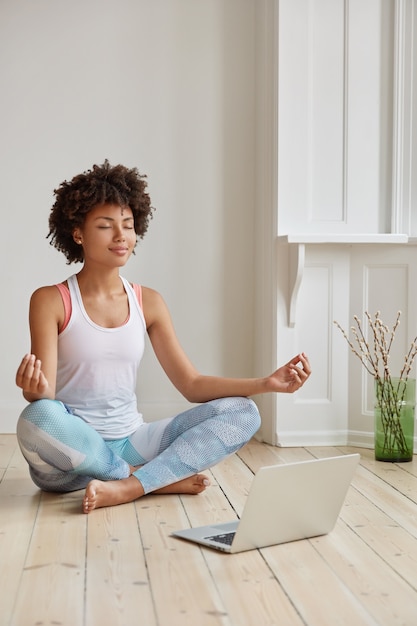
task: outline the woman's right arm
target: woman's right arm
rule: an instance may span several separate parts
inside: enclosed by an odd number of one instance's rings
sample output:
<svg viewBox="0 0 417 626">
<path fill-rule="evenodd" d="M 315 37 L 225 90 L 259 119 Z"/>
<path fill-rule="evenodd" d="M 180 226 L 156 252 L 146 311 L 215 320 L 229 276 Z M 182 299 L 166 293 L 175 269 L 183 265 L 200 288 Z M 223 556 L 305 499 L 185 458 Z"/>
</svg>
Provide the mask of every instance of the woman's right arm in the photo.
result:
<svg viewBox="0 0 417 626">
<path fill-rule="evenodd" d="M 29 402 L 45 398 L 54 399 L 55 393 L 57 366 L 57 353 L 58 331 L 63 322 L 64 310 L 62 299 L 58 290 L 54 285 L 40 288 L 33 293 L 30 303 L 29 317 L 31 340 L 31 353 L 24 356 L 16 373 L 16 385 L 22 389 L 25 399 Z"/>
</svg>

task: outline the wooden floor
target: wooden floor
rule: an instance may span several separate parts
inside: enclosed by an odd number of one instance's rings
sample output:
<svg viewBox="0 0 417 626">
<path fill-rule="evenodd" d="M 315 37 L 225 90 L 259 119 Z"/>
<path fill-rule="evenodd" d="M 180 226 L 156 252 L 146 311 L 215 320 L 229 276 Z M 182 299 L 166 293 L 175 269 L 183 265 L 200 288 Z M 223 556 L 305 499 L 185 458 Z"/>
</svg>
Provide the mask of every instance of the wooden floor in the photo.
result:
<svg viewBox="0 0 417 626">
<path fill-rule="evenodd" d="M 253 441 L 238 454 L 212 469 L 212 486 L 199 496 L 149 496 L 131 504 L 94 511 L 89 517 L 80 513 L 81 492 L 65 495 L 42 494 L 33 486 L 13 435 L 0 435 L 0 626 L 53 625 L 86 626 L 256 626 L 417 625 L 417 457 L 410 463 L 394 465 L 375 462 L 371 450 L 347 448 L 276 448 Z M 170 537 L 170 531 L 182 527 L 232 519 L 241 513 L 254 472 L 262 465 L 343 454 L 359 451 L 362 458 L 335 529 L 328 536 L 232 555 L 219 553 Z"/>
</svg>

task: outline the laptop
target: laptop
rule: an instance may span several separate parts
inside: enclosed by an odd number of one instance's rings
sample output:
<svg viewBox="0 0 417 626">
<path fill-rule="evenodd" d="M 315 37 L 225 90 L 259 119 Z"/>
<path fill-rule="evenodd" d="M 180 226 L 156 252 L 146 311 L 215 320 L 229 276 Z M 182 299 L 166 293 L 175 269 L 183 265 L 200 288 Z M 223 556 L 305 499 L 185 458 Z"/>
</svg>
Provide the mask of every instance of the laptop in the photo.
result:
<svg viewBox="0 0 417 626">
<path fill-rule="evenodd" d="M 261 467 L 255 475 L 240 520 L 175 531 L 170 533 L 175 537 L 187 540 L 225 552 L 236 553 L 317 536 L 329 533 L 335 525 L 360 458 L 359 454 L 348 455 Z"/>
</svg>

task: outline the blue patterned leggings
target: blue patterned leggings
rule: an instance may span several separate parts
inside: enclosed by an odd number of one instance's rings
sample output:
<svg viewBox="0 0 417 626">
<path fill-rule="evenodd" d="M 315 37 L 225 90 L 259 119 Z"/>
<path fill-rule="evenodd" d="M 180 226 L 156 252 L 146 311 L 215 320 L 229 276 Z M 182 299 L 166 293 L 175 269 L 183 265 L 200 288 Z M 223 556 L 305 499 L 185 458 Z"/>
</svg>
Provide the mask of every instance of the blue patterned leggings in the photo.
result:
<svg viewBox="0 0 417 626">
<path fill-rule="evenodd" d="M 254 402 L 248 398 L 237 397 L 215 400 L 196 406 L 174 417 L 143 424 L 128 438 L 106 441 L 92 427 L 70 412 L 61 401 L 44 399 L 30 403 L 22 412 L 17 425 L 17 437 L 22 452 L 28 463 L 32 479 L 38 487 L 46 491 L 67 492 L 84 488 L 93 477 L 102 480 L 116 480 L 128 477 L 130 473 L 130 466 L 143 466 L 133 473 L 140 481 L 146 494 L 209 468 L 239 449 L 253 436 L 260 426 L 260 416 Z"/>
</svg>

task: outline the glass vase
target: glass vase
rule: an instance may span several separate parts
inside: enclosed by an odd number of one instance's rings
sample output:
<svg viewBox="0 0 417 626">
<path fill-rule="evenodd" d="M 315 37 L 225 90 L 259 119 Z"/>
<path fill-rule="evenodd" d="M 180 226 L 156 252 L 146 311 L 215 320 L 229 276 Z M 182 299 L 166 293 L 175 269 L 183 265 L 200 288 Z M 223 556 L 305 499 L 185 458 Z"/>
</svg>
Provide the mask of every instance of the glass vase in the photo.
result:
<svg viewBox="0 0 417 626">
<path fill-rule="evenodd" d="M 416 380 L 410 378 L 406 380 L 393 377 L 383 379 L 375 379 L 375 402 L 374 406 L 375 428 L 374 434 L 375 454 L 375 459 L 379 461 L 394 462 L 404 462 L 411 461 L 413 456 L 415 409 Z"/>
</svg>

